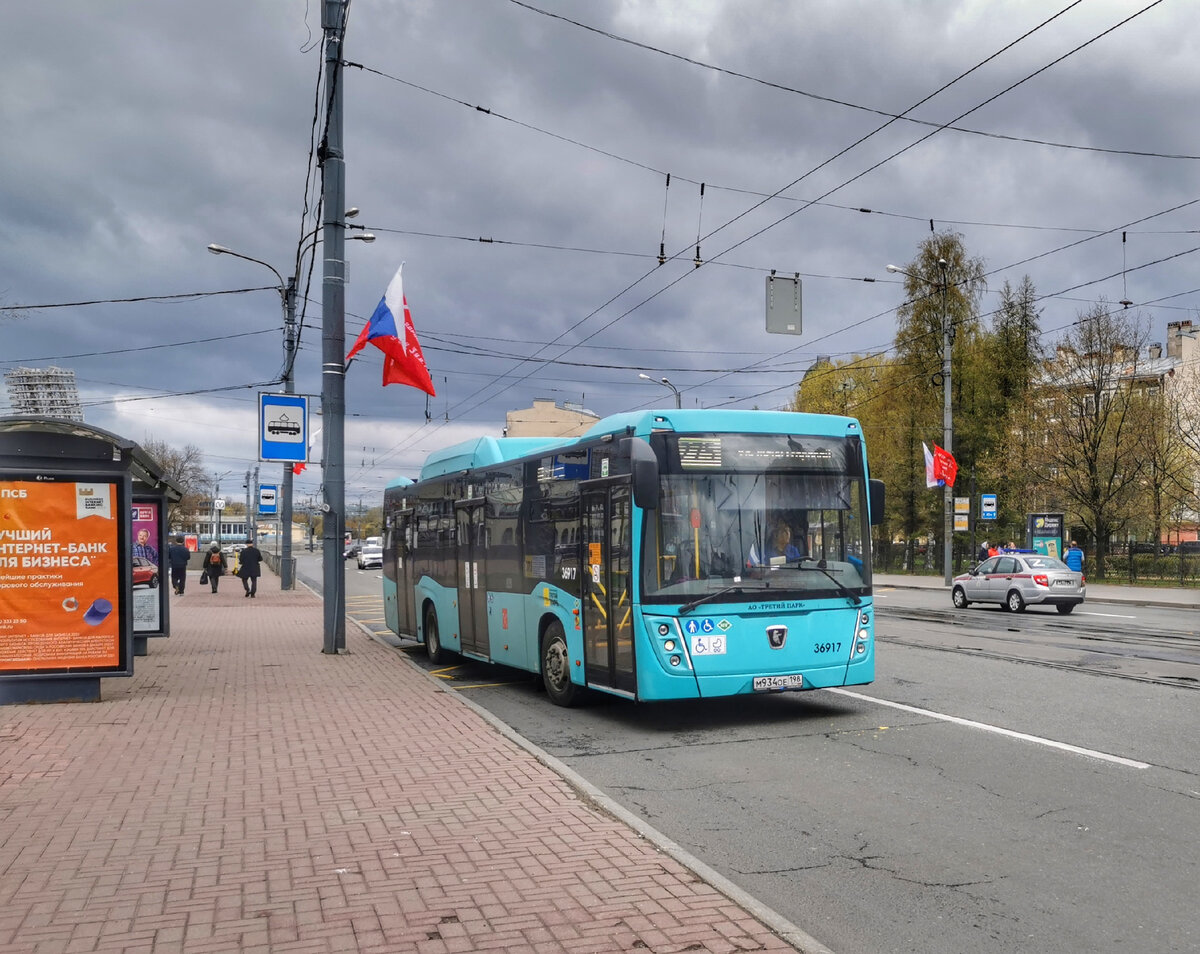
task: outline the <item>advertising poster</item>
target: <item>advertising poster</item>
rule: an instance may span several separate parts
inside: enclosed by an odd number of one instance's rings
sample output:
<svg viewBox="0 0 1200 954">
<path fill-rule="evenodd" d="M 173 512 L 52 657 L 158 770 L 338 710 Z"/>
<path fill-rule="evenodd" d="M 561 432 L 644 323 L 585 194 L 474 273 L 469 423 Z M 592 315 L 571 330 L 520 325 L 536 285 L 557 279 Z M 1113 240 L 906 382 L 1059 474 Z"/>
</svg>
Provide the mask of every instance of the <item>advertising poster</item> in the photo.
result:
<svg viewBox="0 0 1200 954">
<path fill-rule="evenodd" d="M 161 610 L 163 569 L 163 557 L 161 539 L 160 505 L 158 501 L 140 501 L 135 499 L 132 506 L 131 518 L 132 550 L 132 576 L 133 598 L 132 605 L 133 631 L 137 633 L 162 632 Z"/>
<path fill-rule="evenodd" d="M 1064 514 L 1028 514 L 1027 519 L 1027 533 L 1031 546 L 1037 553 L 1061 559 L 1064 552 L 1063 541 Z"/>
<path fill-rule="evenodd" d="M 121 591 L 122 529 L 119 484 L 109 481 L 33 481 L 0 479 L 0 671 L 33 673 L 73 671 L 122 670 L 121 627 L 123 596 Z"/>
</svg>

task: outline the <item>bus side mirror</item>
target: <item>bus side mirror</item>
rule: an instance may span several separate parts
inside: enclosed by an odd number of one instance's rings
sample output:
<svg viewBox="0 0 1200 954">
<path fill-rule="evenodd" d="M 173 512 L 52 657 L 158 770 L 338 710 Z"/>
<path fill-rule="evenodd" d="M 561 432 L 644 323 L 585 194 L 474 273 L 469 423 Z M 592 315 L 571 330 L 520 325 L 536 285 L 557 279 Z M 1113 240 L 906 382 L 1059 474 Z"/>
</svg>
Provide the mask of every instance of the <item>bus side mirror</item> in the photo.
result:
<svg viewBox="0 0 1200 954">
<path fill-rule="evenodd" d="M 881 480 L 869 479 L 869 499 L 870 525 L 878 525 L 883 522 L 885 509 L 885 489 L 884 484 Z"/>
<path fill-rule="evenodd" d="M 627 438 L 633 487 L 633 497 L 635 505 L 644 510 L 653 510 L 657 508 L 659 493 L 659 480 L 657 460 L 649 444 L 639 438 Z"/>
</svg>

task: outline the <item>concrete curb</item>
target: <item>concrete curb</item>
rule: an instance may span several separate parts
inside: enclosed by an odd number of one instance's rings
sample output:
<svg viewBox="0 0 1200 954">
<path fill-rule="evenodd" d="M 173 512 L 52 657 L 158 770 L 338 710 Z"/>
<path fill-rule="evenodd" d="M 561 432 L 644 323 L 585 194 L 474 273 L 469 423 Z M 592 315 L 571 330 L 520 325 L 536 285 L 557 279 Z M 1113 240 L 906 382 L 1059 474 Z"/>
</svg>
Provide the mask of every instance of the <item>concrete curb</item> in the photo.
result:
<svg viewBox="0 0 1200 954">
<path fill-rule="evenodd" d="M 611 816 L 654 845 L 750 914 L 802 954 L 835 954 L 831 950 L 784 917 L 760 902 L 639 817 L 627 810 L 564 763 L 541 748 L 472 700 L 461 694 L 455 694 L 454 698 L 471 710 L 503 736 L 530 754 L 535 760 L 560 776 L 600 811 Z M 347 621 L 351 622 L 369 637 L 389 648 L 396 648 L 359 621 L 347 615 Z M 402 654 L 403 662 L 418 671 L 442 691 L 444 687 L 437 678 Z"/>
</svg>

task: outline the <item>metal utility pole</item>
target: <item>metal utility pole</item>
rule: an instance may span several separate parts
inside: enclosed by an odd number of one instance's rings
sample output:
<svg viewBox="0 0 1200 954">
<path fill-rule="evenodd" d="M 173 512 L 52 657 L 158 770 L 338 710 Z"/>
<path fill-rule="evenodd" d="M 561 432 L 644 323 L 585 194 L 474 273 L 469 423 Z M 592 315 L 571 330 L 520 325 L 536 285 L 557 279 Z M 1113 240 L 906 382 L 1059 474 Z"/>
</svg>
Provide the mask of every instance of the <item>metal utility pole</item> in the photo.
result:
<svg viewBox="0 0 1200 954">
<path fill-rule="evenodd" d="M 324 512 L 323 539 L 324 654 L 335 654 L 345 649 L 345 620 L 344 563 L 342 556 L 345 514 L 344 456 L 345 372 L 344 321 L 345 295 L 344 242 L 345 176 L 342 129 L 343 122 L 341 53 L 347 6 L 346 0 L 323 0 L 322 27 L 325 37 L 325 88 L 327 92 L 324 135 L 319 154 L 323 169 L 323 200 L 322 383 Z"/>
<path fill-rule="evenodd" d="M 260 499 L 260 482 L 259 477 L 260 465 L 256 464 L 254 470 L 252 496 L 251 494 L 252 508 L 250 511 L 250 525 L 252 530 L 253 541 L 257 547 L 258 541 L 258 515 Z"/>
<path fill-rule="evenodd" d="M 918 275 L 891 264 L 886 266 L 886 271 L 903 274 L 919 282 L 938 286 L 941 292 L 942 304 L 942 324 L 943 340 L 941 373 L 943 389 L 943 447 L 946 452 L 953 454 L 953 436 L 951 362 L 953 331 L 948 310 L 948 275 L 949 263 L 942 257 L 936 261 L 941 274 L 941 282 L 936 282 L 928 276 Z M 953 528 L 954 506 L 953 487 L 946 483 L 943 488 L 944 519 L 943 524 L 943 548 L 944 582 L 948 587 L 953 581 Z"/>
<path fill-rule="evenodd" d="M 284 463 L 282 475 L 279 514 L 279 536 L 281 540 L 280 579 L 281 590 L 287 591 L 294 588 L 294 563 L 292 555 L 293 471 L 292 463 Z M 283 291 L 285 315 L 285 363 L 283 385 L 285 394 L 294 394 L 294 367 L 296 347 L 296 275 L 289 278 Z"/>
<path fill-rule="evenodd" d="M 940 257 L 937 263 L 941 273 L 943 344 L 942 369 L 943 385 L 943 446 L 948 453 L 953 453 L 953 429 L 951 375 L 951 355 L 953 336 L 948 313 L 948 262 Z M 951 585 L 953 577 L 953 524 L 954 512 L 953 487 L 948 484 L 943 487 L 944 495 L 944 584 Z"/>
</svg>

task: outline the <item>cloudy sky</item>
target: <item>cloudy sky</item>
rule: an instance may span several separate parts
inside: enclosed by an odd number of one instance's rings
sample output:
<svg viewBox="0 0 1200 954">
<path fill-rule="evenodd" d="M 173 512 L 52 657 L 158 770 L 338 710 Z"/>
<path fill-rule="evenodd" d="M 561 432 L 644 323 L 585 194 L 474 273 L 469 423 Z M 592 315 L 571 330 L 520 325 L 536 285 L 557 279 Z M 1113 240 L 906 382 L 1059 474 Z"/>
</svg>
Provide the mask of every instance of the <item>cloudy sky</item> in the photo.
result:
<svg viewBox="0 0 1200 954">
<path fill-rule="evenodd" d="M 344 86 L 347 201 L 378 240 L 347 243 L 346 339 L 351 343 L 402 261 L 408 300 L 438 395 L 380 383 L 381 360 L 368 352 L 347 374 L 347 503 L 374 502 L 391 476 L 414 475 L 429 451 L 481 434 L 499 435 L 507 412 L 542 398 L 578 403 L 602 415 L 672 402 L 671 392 L 636 375 L 669 376 L 688 407 L 779 407 L 813 359 L 889 348 L 903 286 L 884 266 L 910 262 L 931 228 L 956 230 L 989 270 L 989 306 L 1005 281 L 1033 279 L 1050 341 L 1093 301 L 1131 299 L 1155 340 L 1200 306 L 1196 106 L 1200 87 L 1200 23 L 1187 0 L 381 0 L 352 0 L 346 37 Z M 256 462 L 256 393 L 275 389 L 282 363 L 282 312 L 271 269 L 205 250 L 217 242 L 291 275 L 317 199 L 310 156 L 322 60 L 319 0 L 207 0 L 203 3 L 45 0 L 6 6 L 0 49 L 0 368 L 55 365 L 76 370 L 88 422 L 131 438 L 201 446 L 212 474 L 242 474 Z M 803 335 L 768 335 L 764 326 L 765 279 L 771 270 L 803 278 Z M 320 393 L 321 279 L 319 262 L 307 290 L 296 391 Z M 319 466 L 297 480 L 297 499 L 318 492 Z"/>
</svg>

